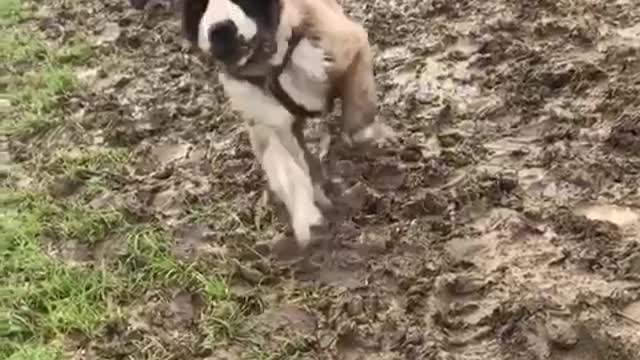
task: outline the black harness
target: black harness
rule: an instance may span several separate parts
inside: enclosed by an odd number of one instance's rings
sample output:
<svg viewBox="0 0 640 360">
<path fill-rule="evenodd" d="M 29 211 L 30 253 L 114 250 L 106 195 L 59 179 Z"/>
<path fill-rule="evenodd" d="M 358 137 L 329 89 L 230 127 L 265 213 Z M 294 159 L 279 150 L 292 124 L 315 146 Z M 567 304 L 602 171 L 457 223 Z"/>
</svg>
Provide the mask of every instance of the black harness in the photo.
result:
<svg viewBox="0 0 640 360">
<path fill-rule="evenodd" d="M 322 111 L 312 111 L 297 103 L 282 87 L 280 83 L 279 78 L 290 61 L 293 52 L 303 38 L 302 35 L 294 31 L 288 42 L 288 47 L 281 64 L 274 66 L 268 74 L 264 75 L 251 76 L 243 75 L 232 75 L 241 80 L 247 81 L 253 85 L 271 93 L 291 114 L 298 118 L 309 118 L 321 116 Z"/>
</svg>

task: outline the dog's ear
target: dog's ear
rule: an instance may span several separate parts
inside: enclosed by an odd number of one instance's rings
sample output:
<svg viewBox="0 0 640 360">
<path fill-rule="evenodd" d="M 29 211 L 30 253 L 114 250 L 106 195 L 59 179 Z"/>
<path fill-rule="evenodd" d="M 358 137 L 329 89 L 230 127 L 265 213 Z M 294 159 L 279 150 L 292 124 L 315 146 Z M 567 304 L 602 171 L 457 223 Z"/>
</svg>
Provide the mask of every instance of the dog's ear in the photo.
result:
<svg viewBox="0 0 640 360">
<path fill-rule="evenodd" d="M 269 54 L 274 54 L 277 50 L 277 44 L 276 33 L 280 24 L 282 7 L 281 0 L 265 0 L 266 6 L 264 10 L 264 18 L 261 25 L 262 29 L 260 36 L 264 47 L 264 51 Z"/>
<path fill-rule="evenodd" d="M 275 31 L 278 27 L 280 23 L 280 19 L 282 8 L 282 0 L 266 0 L 269 2 L 268 7 L 268 21 L 267 26 L 271 29 L 269 30 Z"/>
<path fill-rule="evenodd" d="M 201 19 L 205 12 L 208 5 L 208 0 L 183 0 L 180 9 L 183 33 L 188 40 L 193 43 L 197 43 L 198 40 L 199 26 Z"/>
</svg>

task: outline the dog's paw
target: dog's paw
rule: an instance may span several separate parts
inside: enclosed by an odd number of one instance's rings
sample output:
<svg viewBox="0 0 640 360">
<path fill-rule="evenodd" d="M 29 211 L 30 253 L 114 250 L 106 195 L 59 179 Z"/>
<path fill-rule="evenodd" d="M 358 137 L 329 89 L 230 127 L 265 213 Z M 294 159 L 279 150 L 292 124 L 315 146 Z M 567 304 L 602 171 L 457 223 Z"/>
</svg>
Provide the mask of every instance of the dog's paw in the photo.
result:
<svg viewBox="0 0 640 360">
<path fill-rule="evenodd" d="M 352 134 L 343 133 L 343 140 L 350 146 L 377 144 L 393 143 L 396 139 L 397 135 L 391 127 L 381 122 L 377 121 L 361 129 Z"/>
<path fill-rule="evenodd" d="M 308 247 L 313 247 L 319 245 L 324 245 L 330 240 L 331 236 L 330 227 L 329 223 L 326 219 L 322 219 L 324 220 L 319 224 L 312 225 L 310 229 L 311 237 L 311 241 Z"/>
<path fill-rule="evenodd" d="M 328 223 L 317 206 L 313 205 L 306 211 L 293 214 L 293 231 L 300 249 L 303 250 L 308 248 L 318 242 L 322 242 L 329 229 Z"/>
</svg>

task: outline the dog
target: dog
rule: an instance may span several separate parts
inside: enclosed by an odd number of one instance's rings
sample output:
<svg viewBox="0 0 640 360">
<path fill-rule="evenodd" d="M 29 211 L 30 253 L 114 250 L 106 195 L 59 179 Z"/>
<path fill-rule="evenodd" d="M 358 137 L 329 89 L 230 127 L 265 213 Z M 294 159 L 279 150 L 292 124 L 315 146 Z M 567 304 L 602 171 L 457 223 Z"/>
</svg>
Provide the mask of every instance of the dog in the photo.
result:
<svg viewBox="0 0 640 360">
<path fill-rule="evenodd" d="M 253 152 L 265 173 L 269 188 L 286 207 L 293 232 L 300 248 L 305 249 L 313 242 L 327 235 L 327 222 L 322 210 L 331 208 L 331 202 L 324 192 L 322 171 L 319 159 L 313 156 L 305 144 L 302 132 L 307 119 L 319 117 L 331 111 L 336 99 L 340 99 L 342 114 L 341 123 L 343 139 L 349 145 L 377 142 L 393 136 L 392 129 L 377 118 L 377 98 L 373 67 L 373 54 L 365 28 L 345 14 L 336 0 L 182 0 L 180 8 L 183 32 L 187 40 L 222 66 L 219 79 L 233 109 L 245 120 Z M 132 0 L 140 9 L 141 0 Z"/>
</svg>

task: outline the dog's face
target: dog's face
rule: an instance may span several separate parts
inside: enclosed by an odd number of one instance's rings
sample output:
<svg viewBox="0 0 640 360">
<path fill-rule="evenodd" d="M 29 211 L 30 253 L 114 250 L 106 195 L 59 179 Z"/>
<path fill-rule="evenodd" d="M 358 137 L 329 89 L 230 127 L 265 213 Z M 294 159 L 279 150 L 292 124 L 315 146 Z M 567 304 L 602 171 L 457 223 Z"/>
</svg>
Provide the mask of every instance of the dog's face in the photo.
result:
<svg viewBox="0 0 640 360">
<path fill-rule="evenodd" d="M 182 11 L 182 17 L 183 27 L 186 37 L 203 51 L 228 67 L 239 68 L 243 66 L 251 59 L 257 58 L 266 59 L 276 52 L 275 34 L 279 25 L 281 9 L 281 0 L 184 0 Z"/>
</svg>

